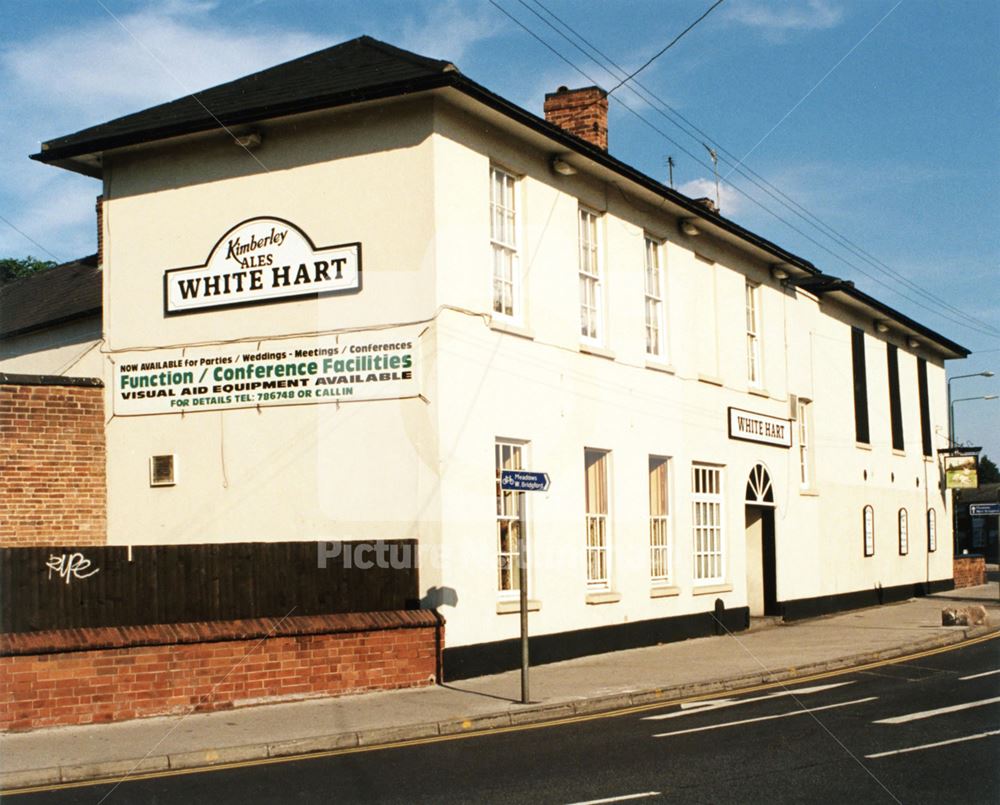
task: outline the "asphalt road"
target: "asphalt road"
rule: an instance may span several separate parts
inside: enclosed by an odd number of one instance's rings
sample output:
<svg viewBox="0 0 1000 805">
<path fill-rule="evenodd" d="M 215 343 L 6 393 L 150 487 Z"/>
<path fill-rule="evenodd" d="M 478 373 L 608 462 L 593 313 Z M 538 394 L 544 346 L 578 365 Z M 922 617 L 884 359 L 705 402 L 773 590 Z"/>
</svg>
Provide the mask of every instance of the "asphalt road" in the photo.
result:
<svg viewBox="0 0 1000 805">
<path fill-rule="evenodd" d="M 694 705 L 673 706 L 561 725 L 325 757 L 125 782 L 117 786 L 93 785 L 10 797 L 16 803 L 239 803 L 385 802 L 394 803 L 488 802 L 578 803 L 592 801 L 715 803 L 774 803 L 811 802 L 1000 803 L 1000 639 L 911 661 Z"/>
</svg>

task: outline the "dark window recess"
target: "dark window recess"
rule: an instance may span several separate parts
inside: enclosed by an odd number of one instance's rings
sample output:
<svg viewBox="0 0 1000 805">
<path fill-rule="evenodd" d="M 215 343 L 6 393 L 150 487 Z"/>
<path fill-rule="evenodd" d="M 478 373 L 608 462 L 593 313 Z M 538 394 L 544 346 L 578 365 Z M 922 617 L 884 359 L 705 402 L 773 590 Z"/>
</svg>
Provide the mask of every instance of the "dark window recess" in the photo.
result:
<svg viewBox="0 0 1000 805">
<path fill-rule="evenodd" d="M 887 350 L 887 358 L 890 408 L 892 445 L 895 450 L 904 450 L 904 442 L 898 364 L 898 354 L 897 347 L 890 344 Z"/>
<path fill-rule="evenodd" d="M 864 332 L 858 328 L 852 328 L 852 350 L 856 440 L 863 443 L 870 443 L 865 356 L 864 339 Z"/>
<path fill-rule="evenodd" d="M 926 359 L 918 358 L 918 387 L 922 445 L 923 455 L 932 456 L 933 452 L 931 434 L 927 371 Z"/>
</svg>

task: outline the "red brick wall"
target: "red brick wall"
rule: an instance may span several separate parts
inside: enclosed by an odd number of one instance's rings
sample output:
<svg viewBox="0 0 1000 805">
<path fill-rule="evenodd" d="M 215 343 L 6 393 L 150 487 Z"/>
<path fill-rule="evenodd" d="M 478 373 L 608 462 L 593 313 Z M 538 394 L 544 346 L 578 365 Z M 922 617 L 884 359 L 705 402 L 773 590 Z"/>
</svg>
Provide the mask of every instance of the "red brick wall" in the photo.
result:
<svg viewBox="0 0 1000 805">
<path fill-rule="evenodd" d="M 605 150 L 608 146 L 608 128 L 607 124 L 608 110 L 607 94 L 597 87 L 570 90 L 562 86 L 557 92 L 546 94 L 544 102 L 545 120 Z"/>
<path fill-rule="evenodd" d="M 0 695 L 0 729 L 13 731 L 53 726 L 107 722 L 159 715 L 224 709 L 264 702 L 429 685 L 437 680 L 444 627 L 437 615 L 429 610 L 262 620 L 38 633 L 0 636 Z M 89 643 L 108 646 L 91 650 L 66 650 Z M 201 636 L 197 641 L 179 643 L 191 636 L 188 632 Z M 210 640 L 212 631 L 223 639 Z M 352 629 L 343 630 L 345 620 Z"/>
<path fill-rule="evenodd" d="M 106 544 L 106 492 L 103 390 L 100 386 L 39 384 L 0 381 L 0 500 L 4 501 L 0 521 L 0 546 L 68 545 L 73 546 Z"/>
<path fill-rule="evenodd" d="M 953 576 L 956 588 L 982 585 L 986 583 L 986 565 L 984 556 L 956 556 L 953 561 Z"/>
</svg>

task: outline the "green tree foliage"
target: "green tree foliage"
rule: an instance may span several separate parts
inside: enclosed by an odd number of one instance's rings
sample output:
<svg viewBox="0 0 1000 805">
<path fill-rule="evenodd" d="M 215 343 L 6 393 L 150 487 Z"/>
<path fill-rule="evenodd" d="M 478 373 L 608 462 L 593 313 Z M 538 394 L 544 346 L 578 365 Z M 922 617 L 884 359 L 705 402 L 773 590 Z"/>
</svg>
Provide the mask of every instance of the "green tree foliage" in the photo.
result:
<svg viewBox="0 0 1000 805">
<path fill-rule="evenodd" d="M 32 274 L 38 271 L 53 267 L 57 264 L 50 260 L 41 260 L 31 256 L 24 258 L 0 258 L 0 285 Z"/>
<path fill-rule="evenodd" d="M 996 464 L 990 458 L 984 454 L 979 460 L 978 469 L 978 479 L 980 485 L 984 484 L 1000 482 L 1000 470 Z"/>
</svg>

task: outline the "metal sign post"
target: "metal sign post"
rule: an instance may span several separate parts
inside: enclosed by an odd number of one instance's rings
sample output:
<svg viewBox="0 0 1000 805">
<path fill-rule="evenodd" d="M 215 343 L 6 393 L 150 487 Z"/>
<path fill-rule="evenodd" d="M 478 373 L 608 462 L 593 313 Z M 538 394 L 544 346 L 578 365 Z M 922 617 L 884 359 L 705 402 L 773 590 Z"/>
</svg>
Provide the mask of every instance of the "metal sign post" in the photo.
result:
<svg viewBox="0 0 1000 805">
<path fill-rule="evenodd" d="M 521 667 L 521 703 L 530 704 L 529 681 L 528 587 L 528 553 L 526 529 L 522 528 L 518 540 L 519 556 L 519 580 Z M 550 487 L 550 479 L 548 474 L 523 470 L 501 470 L 501 490 L 520 492 L 531 491 L 547 491 Z"/>
</svg>

